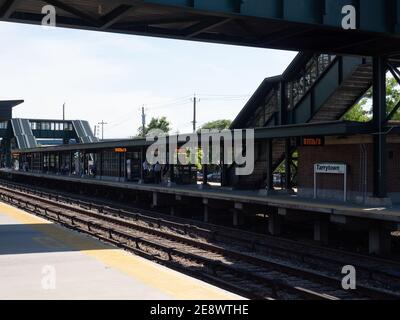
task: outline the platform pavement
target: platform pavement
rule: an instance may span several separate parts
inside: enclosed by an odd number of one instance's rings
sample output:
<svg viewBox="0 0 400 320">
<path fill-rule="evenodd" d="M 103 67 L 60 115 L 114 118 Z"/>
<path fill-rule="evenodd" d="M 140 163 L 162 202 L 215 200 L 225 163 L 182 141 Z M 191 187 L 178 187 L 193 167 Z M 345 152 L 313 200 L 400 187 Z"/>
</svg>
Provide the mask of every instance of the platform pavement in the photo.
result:
<svg viewBox="0 0 400 320">
<path fill-rule="evenodd" d="M 6 300 L 13 299 L 43 299 L 47 300 L 60 299 L 120 299 L 145 300 L 149 299 L 170 300 L 176 299 L 201 300 L 243 299 L 238 296 L 182 274 L 101 242 L 93 238 L 57 225 L 8 205 L 0 203 L 0 299 Z"/>
</svg>

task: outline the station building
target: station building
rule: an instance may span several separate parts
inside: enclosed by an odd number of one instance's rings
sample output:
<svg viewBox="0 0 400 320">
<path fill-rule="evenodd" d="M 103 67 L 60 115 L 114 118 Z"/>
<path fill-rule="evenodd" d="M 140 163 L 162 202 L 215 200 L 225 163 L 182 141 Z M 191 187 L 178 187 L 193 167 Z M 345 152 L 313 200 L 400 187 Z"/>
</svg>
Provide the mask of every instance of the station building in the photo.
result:
<svg viewBox="0 0 400 320">
<path fill-rule="evenodd" d="M 196 180 L 197 168 L 193 165 L 176 165 L 168 162 L 163 168 L 164 184 L 155 185 L 143 168 L 147 148 L 153 143 L 143 138 L 129 140 L 96 142 L 90 138 L 91 134 L 86 122 L 79 131 L 76 122 L 70 122 L 78 144 L 68 144 L 43 148 L 33 144 L 24 144 L 35 131 L 33 121 L 22 123 L 23 133 L 13 130 L 18 145 L 12 150 L 13 170 L 3 171 L 2 175 L 37 180 L 49 179 L 63 185 L 70 183 L 74 187 L 103 189 L 112 188 L 133 193 L 133 198 L 142 195 L 154 207 L 165 206 L 173 210 L 186 201 L 195 208 L 204 208 L 204 220 L 208 221 L 212 207 L 218 211 L 224 210 L 233 213 L 233 225 L 239 225 L 243 216 L 264 213 L 269 217 L 269 233 L 280 234 L 283 220 L 314 220 L 314 239 L 320 241 L 327 238 L 327 225 L 334 223 L 353 229 L 363 228 L 369 232 L 370 253 L 387 251 L 391 232 L 400 230 L 400 173 L 399 168 L 400 136 L 400 124 L 391 120 L 400 107 L 400 103 L 388 113 L 384 101 L 386 89 L 385 84 L 388 70 L 400 84 L 399 59 L 388 60 L 361 56 L 346 56 L 304 52 L 300 52 L 281 75 L 265 79 L 232 123 L 231 130 L 254 129 L 254 171 L 249 175 L 239 176 L 235 174 L 236 165 L 227 164 L 222 154 L 218 166 L 220 180 L 218 185 L 209 186 L 208 174 L 217 167 L 202 165 L 202 183 Z M 374 90 L 372 120 L 364 123 L 344 121 L 343 117 L 363 96 L 372 86 Z M 275 176 L 278 171 L 282 176 L 278 185 Z M 243 149 L 234 152 L 248 152 Z"/>
<path fill-rule="evenodd" d="M 23 103 L 23 100 L 10 100 L 8 101 L 0 101 L 0 137 L 1 141 L 0 152 L 1 157 L 0 162 L 3 167 L 11 165 L 11 150 L 28 149 L 40 146 L 70 144 L 89 142 L 97 142 L 100 140 L 95 137 L 87 121 L 79 120 L 36 119 L 13 118 L 13 108 Z"/>
</svg>

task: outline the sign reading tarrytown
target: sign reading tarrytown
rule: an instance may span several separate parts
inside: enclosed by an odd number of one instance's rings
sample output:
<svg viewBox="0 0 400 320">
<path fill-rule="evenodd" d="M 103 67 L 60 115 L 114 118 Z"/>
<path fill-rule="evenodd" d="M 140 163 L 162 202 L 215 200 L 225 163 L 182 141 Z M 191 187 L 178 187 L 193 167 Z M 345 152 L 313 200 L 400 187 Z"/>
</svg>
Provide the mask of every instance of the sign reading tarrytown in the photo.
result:
<svg viewBox="0 0 400 320">
<path fill-rule="evenodd" d="M 319 164 L 315 164 L 315 173 L 338 174 L 345 174 L 347 165 L 346 164 L 328 163 L 321 163 Z"/>
</svg>

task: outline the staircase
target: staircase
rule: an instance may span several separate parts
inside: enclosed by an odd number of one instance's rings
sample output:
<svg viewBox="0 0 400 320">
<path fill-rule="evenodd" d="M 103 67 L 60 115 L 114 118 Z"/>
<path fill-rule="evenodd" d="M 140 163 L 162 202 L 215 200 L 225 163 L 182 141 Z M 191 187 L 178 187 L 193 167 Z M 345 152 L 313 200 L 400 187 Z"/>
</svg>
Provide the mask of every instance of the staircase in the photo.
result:
<svg viewBox="0 0 400 320">
<path fill-rule="evenodd" d="M 80 143 L 90 143 L 99 142 L 99 138 L 95 137 L 89 125 L 88 121 L 77 120 L 73 120 L 72 123 L 76 134 L 78 138 Z"/>
<path fill-rule="evenodd" d="M 373 71 L 372 60 L 360 57 L 335 56 L 323 54 L 317 55 L 306 53 L 299 53 L 290 65 L 281 76 L 265 79 L 261 85 L 232 124 L 231 129 L 254 127 L 269 127 L 288 124 L 300 124 L 340 120 L 366 92 L 372 86 Z M 257 158 L 253 175 L 235 179 L 235 185 L 242 187 L 259 187 L 265 185 L 266 173 L 266 160 Z M 273 140 L 273 167 L 274 171 L 281 164 L 285 157 L 285 140 Z M 232 177 L 233 170 L 229 170 L 228 176 Z M 296 150 L 295 146 L 291 146 L 292 153 Z"/>
<path fill-rule="evenodd" d="M 11 122 L 12 129 L 18 145 L 19 150 L 20 149 L 25 149 L 36 148 L 37 146 L 36 140 L 32 132 L 29 120 L 25 119 L 12 119 Z"/>
</svg>

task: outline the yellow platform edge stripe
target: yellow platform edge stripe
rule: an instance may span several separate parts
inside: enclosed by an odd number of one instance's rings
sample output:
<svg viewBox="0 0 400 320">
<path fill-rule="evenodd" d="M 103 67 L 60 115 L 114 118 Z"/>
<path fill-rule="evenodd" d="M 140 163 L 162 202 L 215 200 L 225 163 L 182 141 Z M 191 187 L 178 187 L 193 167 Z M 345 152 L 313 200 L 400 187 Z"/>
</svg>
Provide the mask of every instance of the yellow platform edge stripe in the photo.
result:
<svg viewBox="0 0 400 320">
<path fill-rule="evenodd" d="M 234 300 L 243 299 L 242 297 L 225 291 L 201 281 L 190 277 L 119 249 L 114 248 L 91 237 L 82 235 L 52 223 L 39 217 L 6 204 L 0 202 L 0 214 L 4 215 L 21 223 L 29 225 L 38 231 L 52 238 L 97 260 L 107 266 L 115 269 L 166 294 L 171 297 L 178 300 Z M 90 246 L 91 250 L 87 249 Z"/>
</svg>

